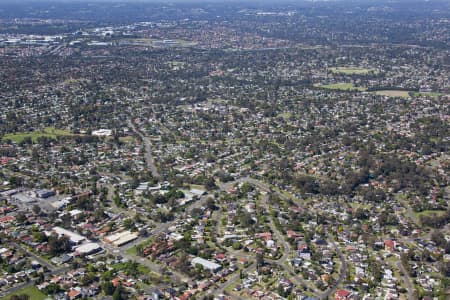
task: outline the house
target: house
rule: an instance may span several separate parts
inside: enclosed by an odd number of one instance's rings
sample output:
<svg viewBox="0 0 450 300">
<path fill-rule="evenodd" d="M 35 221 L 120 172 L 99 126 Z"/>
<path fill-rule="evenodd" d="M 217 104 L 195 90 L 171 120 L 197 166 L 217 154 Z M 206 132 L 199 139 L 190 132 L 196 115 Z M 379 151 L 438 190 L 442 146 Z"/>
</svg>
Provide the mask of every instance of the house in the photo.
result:
<svg viewBox="0 0 450 300">
<path fill-rule="evenodd" d="M 117 277 L 116 277 L 112 279 L 111 282 L 114 287 L 118 287 L 120 284 L 120 279 Z"/>
<path fill-rule="evenodd" d="M 215 255 L 215 259 L 219 262 L 224 262 L 226 259 L 226 257 L 224 253 L 219 253 Z"/>
<path fill-rule="evenodd" d="M 384 246 L 385 250 L 390 252 L 394 252 L 395 246 L 395 241 L 389 239 L 384 241 Z"/>
<path fill-rule="evenodd" d="M 265 241 L 272 240 L 272 234 L 269 232 L 265 232 L 263 233 L 257 233 L 255 234 L 255 238 L 263 238 Z"/>
<path fill-rule="evenodd" d="M 288 230 L 287 233 L 288 238 L 295 239 L 300 237 L 302 236 L 298 233 L 292 230 Z"/>
<path fill-rule="evenodd" d="M 337 291 L 336 290 L 335 296 L 335 300 L 346 300 L 351 299 L 352 294 L 351 292 L 346 290 L 341 289 Z"/>
<path fill-rule="evenodd" d="M 80 291 L 77 289 L 70 289 L 68 293 L 67 294 L 70 300 L 71 298 L 71 300 L 81 298 L 81 291 Z"/>
<path fill-rule="evenodd" d="M 13 222 L 15 219 L 15 217 L 11 215 L 7 215 L 9 216 L 1 217 L 0 220 L 0 224 L 3 224 Z"/>
</svg>

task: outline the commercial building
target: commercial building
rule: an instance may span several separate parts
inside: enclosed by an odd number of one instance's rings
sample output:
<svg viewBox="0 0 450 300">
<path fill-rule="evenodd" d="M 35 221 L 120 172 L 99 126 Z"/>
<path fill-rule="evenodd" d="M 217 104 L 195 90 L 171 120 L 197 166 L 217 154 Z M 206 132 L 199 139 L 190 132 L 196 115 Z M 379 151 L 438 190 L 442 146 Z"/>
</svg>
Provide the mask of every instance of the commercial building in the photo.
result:
<svg viewBox="0 0 450 300">
<path fill-rule="evenodd" d="M 60 236 L 64 236 L 68 237 L 71 243 L 77 245 L 81 244 L 82 242 L 86 240 L 86 238 L 78 234 L 60 227 L 53 227 L 52 231 L 59 235 Z"/>
<path fill-rule="evenodd" d="M 76 253 L 86 255 L 90 255 L 101 251 L 102 249 L 102 247 L 97 243 L 85 243 L 76 248 L 75 251 Z"/>
<path fill-rule="evenodd" d="M 125 231 L 117 233 L 111 235 L 104 238 L 104 241 L 113 245 L 119 247 L 128 243 L 138 238 L 138 234 L 134 232 L 128 231 Z"/>
<path fill-rule="evenodd" d="M 198 264 L 202 265 L 203 267 L 204 268 L 211 271 L 211 272 L 215 272 L 219 271 L 222 267 L 218 264 L 214 262 L 198 257 L 195 257 L 191 262 L 192 265 L 195 266 Z"/>
<path fill-rule="evenodd" d="M 43 198 L 43 199 L 51 197 L 56 195 L 55 191 L 51 190 L 41 189 L 43 190 L 40 190 L 36 191 L 36 197 Z"/>
</svg>

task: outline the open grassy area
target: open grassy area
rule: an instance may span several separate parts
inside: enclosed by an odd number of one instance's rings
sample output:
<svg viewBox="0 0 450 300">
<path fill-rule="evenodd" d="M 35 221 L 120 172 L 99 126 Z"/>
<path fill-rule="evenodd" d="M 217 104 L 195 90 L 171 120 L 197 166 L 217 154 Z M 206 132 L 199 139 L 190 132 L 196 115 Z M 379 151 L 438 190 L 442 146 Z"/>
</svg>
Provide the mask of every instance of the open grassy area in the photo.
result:
<svg viewBox="0 0 450 300">
<path fill-rule="evenodd" d="M 54 139 L 58 136 L 66 136 L 73 135 L 67 130 L 56 129 L 52 127 L 48 127 L 41 131 L 27 132 L 21 132 L 9 134 L 4 135 L 3 140 L 7 140 L 8 139 L 18 143 L 22 142 L 25 138 L 30 137 L 34 143 L 35 142 L 36 142 L 38 138 L 42 137 L 46 137 Z"/>
<path fill-rule="evenodd" d="M 150 273 L 150 269 L 143 265 L 138 263 L 137 266 L 137 270 L 133 269 L 134 270 L 130 270 L 130 265 L 126 263 L 119 263 L 111 266 L 117 271 L 126 271 L 124 272 L 136 271 L 140 274 L 146 274 Z"/>
<path fill-rule="evenodd" d="M 417 97 L 421 96 L 438 97 L 443 95 L 442 93 L 434 92 L 412 92 L 412 96 Z"/>
<path fill-rule="evenodd" d="M 135 138 L 132 136 L 126 136 L 122 137 L 119 137 L 119 140 L 124 143 L 131 143 L 135 141 Z"/>
<path fill-rule="evenodd" d="M 278 115 L 278 116 L 282 117 L 284 120 L 288 120 L 292 115 L 292 113 L 288 112 L 284 112 Z"/>
<path fill-rule="evenodd" d="M 130 248 L 125 251 L 126 253 L 126 254 L 130 255 L 137 256 L 137 250 L 136 246 L 134 246 Z"/>
<path fill-rule="evenodd" d="M 443 210 L 425 210 L 421 212 L 414 212 L 415 217 L 419 220 L 421 216 L 425 216 L 440 215 L 444 214 L 447 211 Z"/>
<path fill-rule="evenodd" d="M 375 91 L 376 96 L 377 95 L 381 95 L 391 97 L 409 97 L 409 91 L 397 90 L 378 90 L 380 91 Z"/>
<path fill-rule="evenodd" d="M 154 39 L 148 38 L 127 38 L 125 39 L 121 39 L 119 43 L 127 45 L 131 45 L 148 46 L 152 46 Z"/>
<path fill-rule="evenodd" d="M 25 294 L 29 295 L 30 298 L 28 299 L 33 300 L 43 300 L 47 298 L 47 296 L 34 286 L 32 285 L 27 287 L 26 287 L 16 292 L 6 296 L 2 298 L 0 298 L 0 300 L 8 300 L 14 295 L 20 295 Z"/>
<path fill-rule="evenodd" d="M 172 67 L 177 66 L 183 66 L 185 63 L 181 61 L 170 61 L 166 63 Z"/>
<path fill-rule="evenodd" d="M 363 87 L 357 87 L 353 85 L 355 84 L 349 83 L 335 83 L 337 84 L 318 85 L 315 86 L 317 87 L 327 89 L 335 90 L 348 91 L 364 91 L 367 89 Z"/>
<path fill-rule="evenodd" d="M 154 242 L 154 237 L 151 237 L 143 241 L 139 244 L 139 246 L 141 246 L 145 248 L 148 245 Z M 136 245 L 130 248 L 125 251 L 128 255 L 132 255 L 137 256 L 137 247 L 138 245 Z"/>
<path fill-rule="evenodd" d="M 204 185 L 200 185 L 192 184 L 191 183 L 190 188 L 193 189 L 206 190 L 205 186 Z"/>
<path fill-rule="evenodd" d="M 358 67 L 332 67 L 334 68 L 330 68 L 330 71 L 334 73 L 338 73 L 348 75 L 365 75 L 370 73 L 371 72 L 377 72 L 377 70 L 373 69 L 364 68 Z"/>
</svg>

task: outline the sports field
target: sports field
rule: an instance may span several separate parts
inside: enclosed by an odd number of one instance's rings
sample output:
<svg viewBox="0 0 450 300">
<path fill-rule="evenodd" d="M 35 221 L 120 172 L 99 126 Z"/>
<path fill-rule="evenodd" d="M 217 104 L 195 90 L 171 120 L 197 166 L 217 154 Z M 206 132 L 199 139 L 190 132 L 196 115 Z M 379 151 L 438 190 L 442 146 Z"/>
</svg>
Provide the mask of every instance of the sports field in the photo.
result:
<svg viewBox="0 0 450 300">
<path fill-rule="evenodd" d="M 66 136 L 73 135 L 67 130 L 56 129 L 53 127 L 47 127 L 41 131 L 27 132 L 19 132 L 15 133 L 7 134 L 3 136 L 3 140 L 7 140 L 8 139 L 18 143 L 22 142 L 25 138 L 30 137 L 34 143 L 35 142 L 36 142 L 39 137 L 46 137 L 54 139 L 58 136 Z"/>
</svg>

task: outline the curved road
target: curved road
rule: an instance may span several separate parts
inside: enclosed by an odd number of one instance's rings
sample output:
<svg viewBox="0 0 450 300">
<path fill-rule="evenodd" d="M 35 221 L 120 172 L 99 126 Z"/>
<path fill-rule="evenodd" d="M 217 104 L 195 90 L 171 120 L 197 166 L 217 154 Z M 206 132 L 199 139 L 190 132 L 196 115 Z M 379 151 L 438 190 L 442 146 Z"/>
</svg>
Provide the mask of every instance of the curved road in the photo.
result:
<svg viewBox="0 0 450 300">
<path fill-rule="evenodd" d="M 291 252 L 291 247 L 279 230 L 276 227 L 274 221 L 270 216 L 269 221 L 270 221 L 269 225 L 274 235 L 284 249 L 282 257 L 276 260 L 272 259 L 269 259 L 270 263 L 275 264 L 284 269 L 287 273 L 291 275 L 293 282 L 298 286 L 302 286 L 317 294 L 321 292 L 317 290 L 317 288 L 310 284 L 299 279 L 297 274 L 286 265 L 288 259 Z M 258 180 L 248 177 L 244 177 L 246 178 L 241 178 L 233 182 L 230 182 L 225 184 L 219 185 L 222 190 L 227 191 L 231 186 L 237 182 L 243 183 L 247 183 L 251 184 L 255 186 L 259 189 L 267 193 L 275 192 L 269 187 L 270 186 Z M 267 204 L 268 196 L 267 194 L 262 196 L 262 205 L 266 210 L 269 206 L 268 202 Z M 236 276 L 232 276 L 227 282 L 227 287 L 234 281 L 239 278 Z M 276 192 L 280 197 L 286 198 L 286 196 Z M 232 252 L 233 255 L 240 256 L 236 253 Z M 219 290 L 214 291 L 223 291 L 223 289 Z"/>
<path fill-rule="evenodd" d="M 272 230 L 277 238 L 283 245 L 286 250 L 281 259 L 275 262 L 277 264 L 284 268 L 289 273 L 294 276 L 294 280 L 297 285 L 301 285 L 308 288 L 318 294 L 319 299 L 327 299 L 332 293 L 336 291 L 339 285 L 343 280 L 345 276 L 347 269 L 347 263 L 343 254 L 332 238 L 328 237 L 329 240 L 333 245 L 336 251 L 339 256 L 341 263 L 341 268 L 339 277 L 335 284 L 327 290 L 321 294 L 315 287 L 309 284 L 298 279 L 294 272 L 287 267 L 284 263 L 287 259 L 289 255 L 290 249 L 290 245 L 286 241 L 281 234 L 277 229 L 274 224 L 272 218 L 270 218 L 270 226 Z M 287 199 L 287 196 L 277 191 L 274 191 L 270 186 L 270 185 L 255 179 L 248 177 L 237 179 L 238 182 L 246 182 L 251 184 L 268 193 L 272 192 L 276 194 L 283 199 Z M 263 199 L 264 203 L 262 203 L 268 207 L 267 200 L 267 195 L 264 195 Z M 295 199 L 289 199 L 287 200 L 293 200 L 295 203 Z"/>
<path fill-rule="evenodd" d="M 339 256 L 341 263 L 341 268 L 339 277 L 334 286 L 330 288 L 322 294 L 320 295 L 320 299 L 328 299 L 329 296 L 336 291 L 339 285 L 343 280 L 347 271 L 347 263 L 343 254 L 333 239 L 328 236 L 329 239 L 333 245 L 336 251 Z"/>
</svg>

